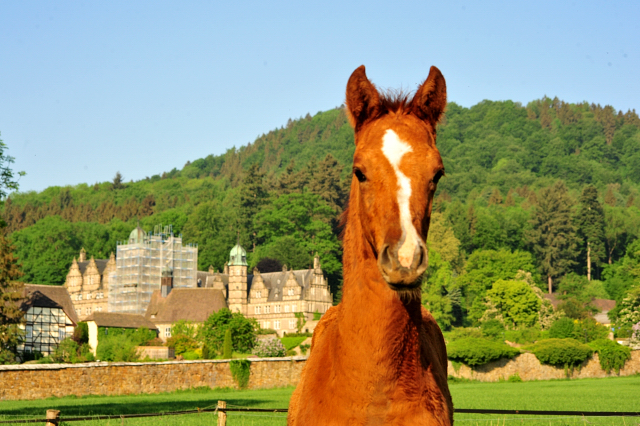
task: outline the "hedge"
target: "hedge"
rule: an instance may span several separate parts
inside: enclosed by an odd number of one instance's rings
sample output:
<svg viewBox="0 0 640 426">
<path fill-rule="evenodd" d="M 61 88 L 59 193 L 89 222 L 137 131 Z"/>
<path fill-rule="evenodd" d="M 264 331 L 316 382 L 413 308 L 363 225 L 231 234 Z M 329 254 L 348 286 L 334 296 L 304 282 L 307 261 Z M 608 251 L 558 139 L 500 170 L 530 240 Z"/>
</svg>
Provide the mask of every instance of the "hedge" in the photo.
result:
<svg viewBox="0 0 640 426">
<path fill-rule="evenodd" d="M 563 339 L 555 338 L 541 340 L 534 344 L 527 347 L 528 351 L 530 349 L 541 363 L 556 366 L 574 367 L 580 364 L 589 358 L 593 354 L 593 349 L 585 344 L 583 344 L 574 339 L 568 338 Z"/>
<path fill-rule="evenodd" d="M 606 339 L 599 339 L 589 343 L 589 345 L 594 351 L 598 353 L 600 364 L 602 369 L 609 373 L 609 371 L 614 369 L 618 375 L 620 370 L 623 367 L 627 360 L 631 359 L 631 348 L 621 345 L 614 341 Z"/>
<path fill-rule="evenodd" d="M 452 342 L 447 347 L 448 358 L 453 361 L 460 362 L 472 367 L 485 364 L 492 361 L 502 358 L 513 358 L 521 352 L 517 349 L 511 347 L 504 343 L 484 338 L 463 338 Z"/>
</svg>

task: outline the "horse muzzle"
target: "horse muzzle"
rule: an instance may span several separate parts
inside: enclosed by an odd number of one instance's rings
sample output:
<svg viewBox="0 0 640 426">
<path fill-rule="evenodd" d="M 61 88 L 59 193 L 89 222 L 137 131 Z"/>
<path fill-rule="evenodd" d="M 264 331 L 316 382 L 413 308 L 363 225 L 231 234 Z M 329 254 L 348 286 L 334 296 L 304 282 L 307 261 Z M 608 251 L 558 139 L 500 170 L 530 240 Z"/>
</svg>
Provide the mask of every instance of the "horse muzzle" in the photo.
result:
<svg viewBox="0 0 640 426">
<path fill-rule="evenodd" d="M 399 244 L 390 245 L 385 243 L 379 252 L 378 261 L 378 267 L 384 279 L 393 290 L 406 290 L 418 288 L 421 284 L 421 279 L 428 266 L 428 254 L 426 246 L 421 240 L 416 244 L 410 266 L 404 266 L 401 262 L 399 257 L 398 248 Z"/>
</svg>

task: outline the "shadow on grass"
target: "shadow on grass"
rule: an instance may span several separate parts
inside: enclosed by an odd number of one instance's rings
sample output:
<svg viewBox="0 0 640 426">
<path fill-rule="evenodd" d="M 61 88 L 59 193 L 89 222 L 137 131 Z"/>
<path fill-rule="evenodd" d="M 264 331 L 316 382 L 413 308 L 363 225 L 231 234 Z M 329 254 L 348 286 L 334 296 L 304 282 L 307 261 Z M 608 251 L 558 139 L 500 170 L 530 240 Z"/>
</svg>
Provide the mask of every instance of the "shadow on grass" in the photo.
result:
<svg viewBox="0 0 640 426">
<path fill-rule="evenodd" d="M 113 396 L 98 396 L 51 398 L 35 401 L 8 401 L 0 403 L 0 418 L 19 417 L 44 417 L 47 409 L 61 410 L 61 417 L 112 415 L 154 413 L 203 409 L 214 409 L 217 405 L 218 400 L 225 400 L 228 406 L 234 406 L 264 408 L 287 408 L 290 394 L 294 389 L 278 389 L 270 391 L 239 391 L 231 389 L 211 389 L 206 388 L 171 393 Z"/>
</svg>

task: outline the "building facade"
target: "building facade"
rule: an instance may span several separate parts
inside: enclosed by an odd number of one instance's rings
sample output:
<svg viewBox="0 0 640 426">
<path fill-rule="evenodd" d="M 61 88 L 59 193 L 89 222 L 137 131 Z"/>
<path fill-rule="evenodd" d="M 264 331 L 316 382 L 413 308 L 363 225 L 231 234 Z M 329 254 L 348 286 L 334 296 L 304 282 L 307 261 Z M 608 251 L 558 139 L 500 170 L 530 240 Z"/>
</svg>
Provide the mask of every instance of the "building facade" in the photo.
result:
<svg viewBox="0 0 640 426">
<path fill-rule="evenodd" d="M 92 256 L 88 261 L 84 247 L 80 252 L 78 259 L 74 258 L 68 274 L 65 281 L 64 286 L 68 291 L 79 319 L 83 319 L 95 312 L 107 312 L 108 308 L 109 280 L 116 270 L 116 261 L 113 252 L 109 259 L 94 259 Z"/>
<path fill-rule="evenodd" d="M 44 355 L 48 355 L 55 351 L 59 343 L 67 337 L 72 337 L 78 318 L 68 293 L 64 287 L 59 286 L 24 284 L 23 299 L 20 307 L 25 312 L 24 322 L 21 326 L 25 332 L 24 340 L 18 348 L 19 352 L 30 354 L 38 352 Z"/>
<path fill-rule="evenodd" d="M 109 280 L 108 312 L 138 314 L 144 315 L 151 299 L 152 293 L 156 290 L 160 290 L 162 271 L 169 268 L 173 274 L 173 288 L 197 288 L 197 268 L 198 248 L 194 245 L 184 245 L 181 237 L 174 236 L 170 226 L 165 227 L 157 226 L 153 233 L 147 233 L 139 226 L 131 232 L 127 243 L 117 245 L 116 264 L 115 271 L 110 275 Z"/>
<path fill-rule="evenodd" d="M 297 331 L 299 319 L 304 323 L 324 314 L 332 305 L 333 297 L 321 267 L 319 256 L 315 256 L 313 269 L 288 271 L 285 266 L 281 272 L 261 273 L 255 267 L 252 274 L 248 274 L 248 267 L 245 250 L 238 244 L 230 251 L 230 259 L 222 273 L 215 273 L 210 269 L 203 287 L 218 289 L 224 294 L 229 309 L 233 312 L 239 312 L 248 317 L 256 319 L 262 328 L 275 330 L 280 335 Z M 302 319 L 295 316 L 301 313 Z"/>
</svg>

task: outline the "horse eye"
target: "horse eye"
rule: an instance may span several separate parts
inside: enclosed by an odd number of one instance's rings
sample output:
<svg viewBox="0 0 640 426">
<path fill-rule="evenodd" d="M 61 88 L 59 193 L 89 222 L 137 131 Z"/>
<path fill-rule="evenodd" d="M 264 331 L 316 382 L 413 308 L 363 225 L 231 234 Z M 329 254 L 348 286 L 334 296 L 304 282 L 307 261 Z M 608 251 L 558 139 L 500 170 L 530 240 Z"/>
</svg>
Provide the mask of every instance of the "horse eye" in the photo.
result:
<svg viewBox="0 0 640 426">
<path fill-rule="evenodd" d="M 437 184 L 441 177 L 445 175 L 444 170 L 439 170 L 432 179 L 433 183 Z"/>
<path fill-rule="evenodd" d="M 363 182 L 366 181 L 367 178 L 366 177 L 359 169 L 355 168 L 354 171 L 354 173 L 359 182 Z"/>
</svg>

